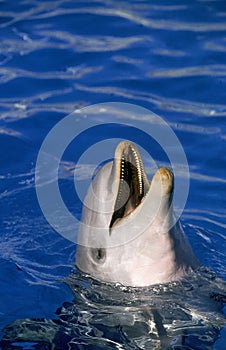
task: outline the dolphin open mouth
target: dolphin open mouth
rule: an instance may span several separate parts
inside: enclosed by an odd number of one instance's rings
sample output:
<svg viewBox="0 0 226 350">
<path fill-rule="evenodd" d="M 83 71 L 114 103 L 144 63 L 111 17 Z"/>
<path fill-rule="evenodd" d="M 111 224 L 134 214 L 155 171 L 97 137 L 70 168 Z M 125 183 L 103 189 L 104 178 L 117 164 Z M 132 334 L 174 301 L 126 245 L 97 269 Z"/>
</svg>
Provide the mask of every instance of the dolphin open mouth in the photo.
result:
<svg viewBox="0 0 226 350">
<path fill-rule="evenodd" d="M 114 210 L 110 224 L 110 229 L 120 220 L 135 210 L 140 204 L 150 188 L 150 184 L 144 169 L 143 161 L 138 150 L 134 144 L 128 141 L 123 141 L 117 146 L 115 153 L 114 165 L 116 168 L 115 176 L 117 177 L 118 183 L 118 189 L 115 203 Z"/>
</svg>

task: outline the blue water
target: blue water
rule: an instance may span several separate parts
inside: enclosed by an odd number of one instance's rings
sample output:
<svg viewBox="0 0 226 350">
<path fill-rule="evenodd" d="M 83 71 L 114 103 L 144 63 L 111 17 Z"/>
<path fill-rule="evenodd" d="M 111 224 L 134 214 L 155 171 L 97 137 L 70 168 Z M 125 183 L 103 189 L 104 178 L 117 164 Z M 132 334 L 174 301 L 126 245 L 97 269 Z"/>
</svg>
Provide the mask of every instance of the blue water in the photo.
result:
<svg viewBox="0 0 226 350">
<path fill-rule="evenodd" d="M 38 153 L 44 138 L 54 125 L 75 109 L 102 102 L 126 102 L 145 107 L 164 118 L 177 135 L 186 153 L 190 169 L 190 193 L 181 221 L 196 253 L 201 262 L 216 273 L 221 278 L 226 280 L 226 198 L 225 194 L 226 178 L 226 101 L 226 6 L 224 1 L 151 1 L 60 1 L 16 1 L 0 1 L 0 26 L 1 30 L 0 57 L 0 165 L 1 238 L 0 251 L 0 329 L 19 318 L 36 318 L 57 319 L 55 312 L 62 304 L 73 300 L 72 290 L 62 282 L 70 272 L 74 262 L 75 245 L 58 234 L 47 222 L 38 204 L 35 188 L 35 166 Z M 81 205 L 70 197 L 73 183 L 70 167 L 76 159 L 72 149 L 65 156 L 61 178 L 65 199 L 72 207 L 78 217 L 81 212 Z M 215 350 L 223 349 L 226 342 L 226 328 L 221 325 L 221 336 L 215 343 Z M 23 347 L 33 349 L 35 345 L 31 342 Z"/>
</svg>

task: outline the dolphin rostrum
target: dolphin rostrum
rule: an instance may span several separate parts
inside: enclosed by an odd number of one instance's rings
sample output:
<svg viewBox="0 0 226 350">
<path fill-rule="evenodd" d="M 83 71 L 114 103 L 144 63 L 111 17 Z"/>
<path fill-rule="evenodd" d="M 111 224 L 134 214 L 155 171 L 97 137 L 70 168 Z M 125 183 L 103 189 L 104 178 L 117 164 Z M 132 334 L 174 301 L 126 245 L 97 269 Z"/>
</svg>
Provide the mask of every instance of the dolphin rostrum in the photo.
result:
<svg viewBox="0 0 226 350">
<path fill-rule="evenodd" d="M 156 172 L 151 181 L 148 180 L 140 154 L 136 146 L 131 141 L 121 141 L 115 151 L 114 160 L 104 165 L 97 174 L 90 186 L 85 198 L 78 238 L 76 257 L 76 265 L 82 271 L 89 274 L 96 279 L 108 282 L 119 283 L 124 285 L 141 287 L 178 280 L 199 266 L 199 262 L 195 256 L 179 222 L 175 220 L 173 209 L 173 196 L 174 180 L 172 172 L 166 168 L 161 168 Z"/>
</svg>

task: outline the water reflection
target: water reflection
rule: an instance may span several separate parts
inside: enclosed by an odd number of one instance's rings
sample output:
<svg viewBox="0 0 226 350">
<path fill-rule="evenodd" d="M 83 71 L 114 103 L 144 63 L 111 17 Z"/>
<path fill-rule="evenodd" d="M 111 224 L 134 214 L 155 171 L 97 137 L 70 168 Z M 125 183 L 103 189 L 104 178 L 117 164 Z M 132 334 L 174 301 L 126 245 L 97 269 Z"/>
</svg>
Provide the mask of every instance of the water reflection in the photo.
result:
<svg viewBox="0 0 226 350">
<path fill-rule="evenodd" d="M 166 285 L 162 285 L 145 288 L 133 288 L 107 284 L 102 284 L 76 272 L 72 273 L 67 279 L 67 283 L 73 292 L 75 299 L 71 302 L 65 302 L 56 312 L 57 318 L 52 320 L 44 319 L 27 319 L 17 320 L 5 328 L 3 338 L 1 342 L 2 349 L 16 348 L 33 344 L 35 349 L 46 349 L 50 347 L 56 349 L 85 349 L 95 347 L 95 349 L 200 349 L 210 349 L 218 338 L 220 334 L 220 330 L 225 321 L 223 314 L 221 314 L 222 302 L 226 300 L 225 287 L 225 282 L 219 279 L 209 270 L 201 268 L 199 272 L 193 274 L 182 281 Z"/>
</svg>

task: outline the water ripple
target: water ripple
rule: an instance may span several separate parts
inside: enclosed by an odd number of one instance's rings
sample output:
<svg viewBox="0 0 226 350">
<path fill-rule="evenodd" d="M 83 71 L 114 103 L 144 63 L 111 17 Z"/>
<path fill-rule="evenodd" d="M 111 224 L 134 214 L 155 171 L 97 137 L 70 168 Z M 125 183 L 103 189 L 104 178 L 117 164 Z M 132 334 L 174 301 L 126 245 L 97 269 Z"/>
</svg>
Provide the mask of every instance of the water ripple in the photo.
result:
<svg viewBox="0 0 226 350">
<path fill-rule="evenodd" d="M 138 24 L 150 29 L 162 29 L 172 31 L 185 31 L 201 33 L 209 32 L 222 31 L 226 31 L 226 25 L 224 21 L 220 23 L 216 19 L 216 22 L 209 23 L 203 22 L 185 22 L 178 20 L 167 20 L 163 19 L 157 20 L 145 18 L 145 16 L 140 16 L 136 11 L 130 11 L 126 9 L 121 6 L 111 8 L 95 7 L 90 7 L 86 7 L 77 9 L 69 9 L 59 8 L 49 13 L 38 14 L 42 9 L 37 10 L 29 13 L 35 19 L 42 19 L 65 15 L 70 14 L 86 14 L 115 17 L 122 18 L 130 21 L 133 23 Z M 14 21 L 11 21 L 3 25 L 5 26 L 16 22 L 15 18 Z M 158 7 L 164 12 L 165 8 Z M 178 8 L 174 8 L 171 10 L 178 10 Z M 168 6 L 167 10 L 170 8 Z"/>
<path fill-rule="evenodd" d="M 53 39 L 56 40 L 55 46 L 59 48 L 64 48 L 64 49 L 68 48 L 73 49 L 80 52 L 98 52 L 117 51 L 123 49 L 129 48 L 134 45 L 138 44 L 138 43 L 146 41 L 146 37 L 117 37 L 102 35 L 98 37 L 86 36 L 86 39 L 84 41 L 84 36 L 74 35 L 67 32 L 62 31 L 50 30 L 39 30 L 39 35 L 42 35 L 44 37 L 48 37 L 50 41 L 54 43 Z M 62 40 L 62 44 L 58 43 Z M 150 38 L 147 40 L 150 41 Z"/>
<path fill-rule="evenodd" d="M 147 75 L 151 76 L 149 77 L 171 78 L 189 77 L 202 76 L 215 76 L 213 77 L 222 76 L 222 77 L 226 76 L 226 66 L 224 65 L 208 65 L 210 66 L 200 65 L 202 66 L 191 67 L 177 68 L 169 70 L 170 69 L 164 69 L 153 71 Z"/>
<path fill-rule="evenodd" d="M 75 88 L 81 91 L 94 92 L 99 94 L 103 94 L 112 95 L 119 97 L 123 97 L 132 100 L 145 101 L 150 103 L 154 105 L 162 110 L 180 112 L 192 114 L 202 116 L 208 117 L 219 116 L 226 116 L 226 106 L 224 105 L 201 103 L 186 100 L 171 98 L 166 98 L 155 94 L 142 91 L 132 90 L 130 88 L 124 89 L 119 87 L 111 86 L 87 86 L 79 84 L 75 84 Z"/>
</svg>

